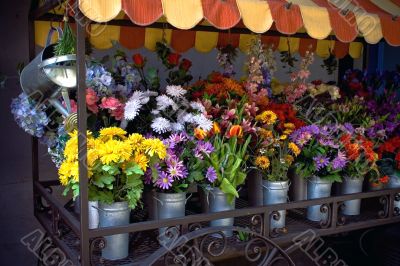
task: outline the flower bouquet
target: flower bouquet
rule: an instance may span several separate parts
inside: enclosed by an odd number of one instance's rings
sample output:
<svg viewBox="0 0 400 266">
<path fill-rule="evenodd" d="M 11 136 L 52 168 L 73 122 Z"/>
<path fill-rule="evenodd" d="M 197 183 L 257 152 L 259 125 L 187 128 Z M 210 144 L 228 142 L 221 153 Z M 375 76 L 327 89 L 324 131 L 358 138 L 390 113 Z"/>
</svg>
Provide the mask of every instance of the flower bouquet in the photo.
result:
<svg viewBox="0 0 400 266">
<path fill-rule="evenodd" d="M 400 137 L 394 137 L 387 140 L 379 146 L 377 152 L 378 152 L 379 160 L 377 163 L 382 174 L 389 178 L 389 188 L 396 188 L 400 186 Z"/>
</svg>

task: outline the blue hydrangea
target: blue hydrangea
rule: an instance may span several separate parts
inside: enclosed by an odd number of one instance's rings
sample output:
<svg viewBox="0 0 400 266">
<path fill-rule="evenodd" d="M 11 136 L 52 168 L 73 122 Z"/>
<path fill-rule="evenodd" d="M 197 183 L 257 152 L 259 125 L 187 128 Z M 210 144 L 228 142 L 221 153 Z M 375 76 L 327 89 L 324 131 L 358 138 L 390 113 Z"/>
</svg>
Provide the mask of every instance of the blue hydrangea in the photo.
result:
<svg viewBox="0 0 400 266">
<path fill-rule="evenodd" d="M 93 88 L 97 93 L 100 97 L 107 96 L 111 95 L 113 91 L 112 89 L 114 86 L 114 80 L 110 72 L 107 71 L 102 65 L 98 64 L 93 64 L 95 65 L 92 65 L 87 68 L 86 77 L 86 82 L 87 86 Z"/>
<path fill-rule="evenodd" d="M 140 86 L 141 78 L 139 72 L 130 64 L 126 61 L 125 57 L 117 57 L 116 60 L 114 67 L 114 72 L 117 77 L 117 82 L 118 84 L 114 89 L 118 92 L 127 97 L 127 96 L 131 94 L 132 90 L 139 87 Z"/>
<path fill-rule="evenodd" d="M 46 107 L 42 104 L 38 105 L 32 100 L 24 93 L 21 93 L 18 97 L 13 99 L 11 105 L 11 112 L 13 115 L 16 122 L 24 131 L 33 136 L 40 138 L 44 135 L 46 131 L 46 127 L 50 121 L 45 111 Z"/>
</svg>

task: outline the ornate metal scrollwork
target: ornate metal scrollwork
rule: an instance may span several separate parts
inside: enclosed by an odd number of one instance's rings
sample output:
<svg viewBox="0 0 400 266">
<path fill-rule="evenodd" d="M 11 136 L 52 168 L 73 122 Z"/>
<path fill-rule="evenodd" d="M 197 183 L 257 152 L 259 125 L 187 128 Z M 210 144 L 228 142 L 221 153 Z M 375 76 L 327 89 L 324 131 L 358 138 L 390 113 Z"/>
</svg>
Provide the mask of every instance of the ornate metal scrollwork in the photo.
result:
<svg viewBox="0 0 400 266">
<path fill-rule="evenodd" d="M 90 254 L 90 259 L 91 265 L 97 265 L 96 261 L 94 259 L 94 255 L 93 257 L 94 250 L 101 250 L 105 248 L 107 244 L 107 242 L 105 238 L 103 237 L 99 237 L 92 239 L 90 242 L 90 248 L 89 246 Z M 98 261 L 100 264 L 104 264 L 104 260 L 101 256 Z"/>
<path fill-rule="evenodd" d="M 339 226 L 341 226 L 345 225 L 346 221 L 346 220 L 345 216 L 339 214 L 339 212 L 340 214 L 342 210 L 343 211 L 345 207 L 344 202 L 340 202 L 339 204 L 338 202 L 338 213 L 336 224 Z"/>
<path fill-rule="evenodd" d="M 332 216 L 332 212 L 331 207 L 329 203 L 324 203 L 326 204 L 322 204 L 320 208 L 321 213 L 326 214 L 326 219 L 321 220 L 320 223 L 320 227 L 324 229 L 329 227 L 331 224 Z"/>
<path fill-rule="evenodd" d="M 282 265 L 281 262 L 286 262 L 287 265 L 294 266 L 294 264 L 288 255 L 278 246 L 269 239 L 258 233 L 245 228 L 230 226 L 222 226 L 220 227 L 208 227 L 195 230 L 179 237 L 172 246 L 168 248 L 162 247 L 151 255 L 142 261 L 143 265 L 154 265 L 162 258 L 165 265 L 212 265 L 213 258 L 223 256 L 230 245 L 238 246 L 243 245 L 245 252 L 245 259 L 252 264 L 263 265 Z M 223 231 L 232 231 L 237 233 L 241 232 L 249 235 L 248 240 L 240 242 L 228 240 Z M 199 246 L 195 245 L 199 242 Z"/>
<path fill-rule="evenodd" d="M 60 226 L 61 218 L 59 213 L 57 209 L 53 208 L 52 213 L 52 224 L 53 234 L 60 238 L 62 234 L 61 233 Z"/>
<path fill-rule="evenodd" d="M 193 223 L 189 225 L 188 230 L 190 232 L 192 232 L 203 228 L 203 227 L 201 223 Z"/>
<path fill-rule="evenodd" d="M 264 230 L 263 221 L 263 216 L 261 214 L 257 214 L 252 216 L 250 222 L 251 226 L 251 230 L 260 234 L 262 234 Z"/>
<path fill-rule="evenodd" d="M 380 210 L 378 213 L 379 218 L 387 218 L 389 214 L 389 203 L 390 205 L 389 199 L 387 195 L 385 195 L 379 198 L 379 200 L 380 204 L 383 205 L 383 210 Z"/>
<path fill-rule="evenodd" d="M 271 230 L 270 229 L 269 236 L 273 238 L 278 237 L 283 234 L 286 234 L 288 232 L 286 227 L 282 227 L 284 228 L 275 228 Z M 270 220 L 272 220 L 279 221 L 281 218 L 281 213 L 278 211 L 272 211 L 270 215 Z"/>
<path fill-rule="evenodd" d="M 394 201 L 395 208 L 394 206 L 394 216 L 396 216 L 400 215 L 400 208 L 398 207 L 400 200 L 400 193 L 396 193 L 398 194 L 395 194 L 394 199 L 395 203 Z"/>
</svg>

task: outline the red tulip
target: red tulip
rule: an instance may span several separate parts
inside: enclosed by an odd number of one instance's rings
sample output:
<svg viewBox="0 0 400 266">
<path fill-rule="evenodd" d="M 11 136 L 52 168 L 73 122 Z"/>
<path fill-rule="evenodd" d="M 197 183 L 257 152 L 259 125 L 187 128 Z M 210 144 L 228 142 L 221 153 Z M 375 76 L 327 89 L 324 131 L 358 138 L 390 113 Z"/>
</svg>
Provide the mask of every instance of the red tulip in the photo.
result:
<svg viewBox="0 0 400 266">
<path fill-rule="evenodd" d="M 135 67 L 140 68 L 144 67 L 145 62 L 145 58 L 140 54 L 134 54 L 132 58 L 133 58 L 133 60 Z"/>
</svg>

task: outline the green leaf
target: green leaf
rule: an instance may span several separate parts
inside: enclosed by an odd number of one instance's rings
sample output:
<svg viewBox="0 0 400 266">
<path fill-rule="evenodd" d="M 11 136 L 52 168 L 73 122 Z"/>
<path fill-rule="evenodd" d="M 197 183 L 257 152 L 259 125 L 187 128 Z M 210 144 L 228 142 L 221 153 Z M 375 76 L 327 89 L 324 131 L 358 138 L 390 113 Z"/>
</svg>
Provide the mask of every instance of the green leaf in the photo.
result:
<svg viewBox="0 0 400 266">
<path fill-rule="evenodd" d="M 129 175 L 136 174 L 140 175 L 144 175 L 144 173 L 140 166 L 138 164 L 134 164 L 133 162 L 132 166 L 128 166 L 128 167 L 125 171 L 126 174 Z"/>
<path fill-rule="evenodd" d="M 189 178 L 188 176 L 189 180 L 193 180 L 197 182 L 203 180 L 204 178 L 204 176 L 201 171 L 192 171 L 191 173 L 190 171 Z"/>
<path fill-rule="evenodd" d="M 228 179 L 224 178 L 223 178 L 221 183 L 220 188 L 225 194 L 230 195 L 235 197 L 239 197 L 239 195 L 236 189 L 231 183 Z"/>
</svg>

